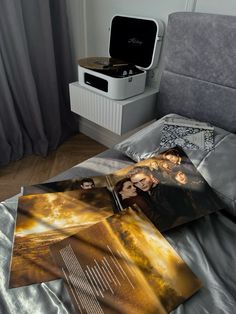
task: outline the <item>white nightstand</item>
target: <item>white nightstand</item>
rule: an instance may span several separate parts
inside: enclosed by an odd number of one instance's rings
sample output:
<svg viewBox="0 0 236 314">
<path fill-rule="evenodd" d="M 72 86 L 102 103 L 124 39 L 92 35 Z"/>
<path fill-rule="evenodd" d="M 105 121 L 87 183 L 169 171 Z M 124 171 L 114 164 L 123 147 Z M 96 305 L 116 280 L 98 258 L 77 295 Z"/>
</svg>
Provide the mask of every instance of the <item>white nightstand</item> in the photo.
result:
<svg viewBox="0 0 236 314">
<path fill-rule="evenodd" d="M 71 110 L 80 116 L 103 128 L 112 132 L 116 135 L 116 143 L 121 136 L 129 131 L 133 130 L 154 119 L 155 119 L 155 115 L 158 89 L 147 87 L 144 93 L 124 100 L 114 100 L 80 86 L 78 82 L 74 82 L 69 85 L 70 93 Z M 101 137 L 97 141 L 102 142 Z M 96 139 L 96 135 L 91 137 Z M 106 145 L 108 143 L 102 143 Z"/>
</svg>

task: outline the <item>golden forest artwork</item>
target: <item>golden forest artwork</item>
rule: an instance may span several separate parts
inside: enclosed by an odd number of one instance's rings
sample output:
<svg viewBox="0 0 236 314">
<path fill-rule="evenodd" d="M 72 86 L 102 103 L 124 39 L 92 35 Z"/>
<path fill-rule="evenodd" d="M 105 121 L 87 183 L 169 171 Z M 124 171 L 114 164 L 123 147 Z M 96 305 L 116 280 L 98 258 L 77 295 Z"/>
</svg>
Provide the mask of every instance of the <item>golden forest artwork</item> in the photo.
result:
<svg viewBox="0 0 236 314">
<path fill-rule="evenodd" d="M 23 196 L 19 198 L 18 207 L 18 212 L 16 224 L 9 285 L 10 288 L 21 286 L 52 280 L 58 278 L 58 272 L 52 261 L 49 249 L 49 245 L 65 238 L 92 224 L 113 214 L 112 203 L 112 199 L 106 188 L 98 188 L 92 191 L 75 190 L 58 193 L 50 193 L 30 195 Z"/>
<path fill-rule="evenodd" d="M 91 285 L 102 312 L 107 314 L 116 313 L 139 314 L 168 313 L 192 295 L 201 287 L 201 283 L 198 279 L 165 239 L 142 213 L 129 208 L 120 215 L 114 215 L 86 229 L 82 230 L 75 235 L 51 246 L 52 254 L 60 269 L 63 269 L 63 276 L 67 283 L 75 307 L 82 301 L 76 297 L 76 288 L 70 280 L 72 276 L 70 269 L 70 264 L 78 264 L 83 271 L 85 276 L 84 283 L 87 277 L 89 283 L 94 280 L 97 284 Z M 93 271 L 97 273 L 96 277 L 104 280 L 97 280 L 90 276 Z M 102 292 L 96 291 L 96 287 L 104 284 Z M 77 284 L 82 279 L 81 271 L 78 275 Z M 66 256 L 70 256 L 70 263 L 66 263 Z M 89 297 L 82 292 L 81 299 Z M 77 307 L 78 313 L 86 313 L 85 309 L 80 312 Z M 107 281 L 106 286 L 103 281 Z M 81 286 L 79 291 L 83 291 Z"/>
</svg>

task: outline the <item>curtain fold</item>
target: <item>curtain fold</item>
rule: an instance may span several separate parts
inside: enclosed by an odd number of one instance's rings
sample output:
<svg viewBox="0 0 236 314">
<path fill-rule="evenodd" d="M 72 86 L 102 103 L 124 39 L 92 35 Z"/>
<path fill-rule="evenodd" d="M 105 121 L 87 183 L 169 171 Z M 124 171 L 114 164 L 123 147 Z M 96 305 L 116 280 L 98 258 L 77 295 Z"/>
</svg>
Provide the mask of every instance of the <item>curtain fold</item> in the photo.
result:
<svg viewBox="0 0 236 314">
<path fill-rule="evenodd" d="M 6 164 L 12 160 L 16 160 L 28 154 L 39 154 L 45 156 L 49 150 L 55 149 L 64 139 L 76 131 L 76 123 L 70 110 L 68 84 L 76 79 L 75 70 L 73 64 L 68 32 L 66 9 L 64 0 L 36 0 L 32 1 L 24 0 L 1 0 L 0 21 L 0 131 L 0 165 Z"/>
</svg>

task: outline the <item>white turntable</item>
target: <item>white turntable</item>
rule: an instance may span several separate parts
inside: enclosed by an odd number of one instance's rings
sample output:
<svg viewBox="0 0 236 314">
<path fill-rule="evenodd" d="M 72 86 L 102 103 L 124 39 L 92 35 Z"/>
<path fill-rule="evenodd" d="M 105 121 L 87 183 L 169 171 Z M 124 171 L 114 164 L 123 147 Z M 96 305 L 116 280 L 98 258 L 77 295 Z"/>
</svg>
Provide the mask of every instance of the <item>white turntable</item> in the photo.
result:
<svg viewBox="0 0 236 314">
<path fill-rule="evenodd" d="M 127 16 L 117 16 L 113 17 L 111 22 L 109 54 L 112 58 L 100 57 L 88 58 L 79 60 L 78 73 L 79 71 L 79 84 L 93 91 L 113 99 L 121 100 L 143 93 L 145 88 L 147 70 L 154 68 L 158 63 L 164 29 L 164 25 L 162 21 L 149 18 L 143 18 Z"/>
</svg>

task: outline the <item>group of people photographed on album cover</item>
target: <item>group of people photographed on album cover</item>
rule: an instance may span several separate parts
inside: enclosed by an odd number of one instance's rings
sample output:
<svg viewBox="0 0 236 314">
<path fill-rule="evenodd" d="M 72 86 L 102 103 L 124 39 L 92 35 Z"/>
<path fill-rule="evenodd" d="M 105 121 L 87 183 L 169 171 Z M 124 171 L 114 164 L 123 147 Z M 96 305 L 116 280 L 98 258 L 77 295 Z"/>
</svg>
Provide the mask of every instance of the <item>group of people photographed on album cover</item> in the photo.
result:
<svg viewBox="0 0 236 314">
<path fill-rule="evenodd" d="M 127 175 L 116 183 L 114 189 L 119 198 L 122 207 L 125 208 L 130 206 L 134 208 L 139 208 L 156 226 L 159 230 L 163 231 L 170 228 L 184 223 L 205 215 L 222 207 L 216 194 L 211 189 L 207 183 L 188 158 L 181 148 L 176 147 L 159 154 L 132 168 Z"/>
</svg>

